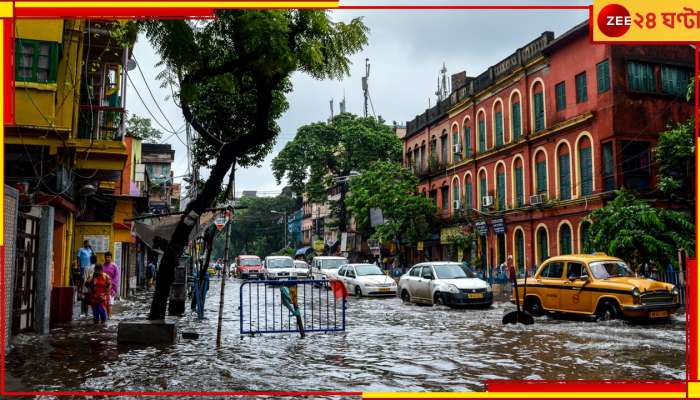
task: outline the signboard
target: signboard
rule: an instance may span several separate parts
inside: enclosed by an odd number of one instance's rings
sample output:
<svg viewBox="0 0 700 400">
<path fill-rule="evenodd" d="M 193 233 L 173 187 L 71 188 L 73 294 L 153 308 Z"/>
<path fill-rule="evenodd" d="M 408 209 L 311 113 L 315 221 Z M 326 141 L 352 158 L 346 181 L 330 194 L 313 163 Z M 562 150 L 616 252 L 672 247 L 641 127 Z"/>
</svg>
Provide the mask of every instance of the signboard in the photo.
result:
<svg viewBox="0 0 700 400">
<path fill-rule="evenodd" d="M 316 252 L 319 253 L 323 252 L 324 248 L 324 244 L 323 240 L 317 240 L 313 242 L 313 247 Z"/>
<path fill-rule="evenodd" d="M 369 213 L 370 211 L 370 223 L 371 227 L 375 227 L 383 224 L 384 222 L 382 210 L 378 208 L 370 208 Z"/>
<path fill-rule="evenodd" d="M 113 261 L 121 270 L 122 267 L 122 242 L 114 242 Z"/>
<path fill-rule="evenodd" d="M 491 222 L 493 229 L 496 234 L 504 234 L 505 232 L 505 226 L 504 222 L 502 218 L 498 218 L 500 219 L 493 219 Z"/>
<path fill-rule="evenodd" d="M 486 236 L 488 232 L 488 226 L 485 221 L 480 221 L 475 223 L 475 227 L 478 233 L 482 236 Z"/>
<path fill-rule="evenodd" d="M 342 232 L 341 235 L 340 251 L 342 252 L 346 252 L 348 251 L 347 247 L 348 241 L 348 236 L 347 232 Z"/>
<path fill-rule="evenodd" d="M 424 249 L 424 243 L 423 241 L 419 241 L 418 243 L 417 241 L 417 250 L 419 251 L 423 251 Z"/>
<path fill-rule="evenodd" d="M 220 231 L 222 230 L 226 223 L 226 219 L 224 215 L 222 214 L 221 214 L 217 216 L 214 222 L 216 226 L 218 231 Z"/>
<path fill-rule="evenodd" d="M 109 239 L 109 235 L 84 235 L 82 240 L 88 240 L 92 248 L 95 253 L 104 253 L 108 251 Z"/>
</svg>

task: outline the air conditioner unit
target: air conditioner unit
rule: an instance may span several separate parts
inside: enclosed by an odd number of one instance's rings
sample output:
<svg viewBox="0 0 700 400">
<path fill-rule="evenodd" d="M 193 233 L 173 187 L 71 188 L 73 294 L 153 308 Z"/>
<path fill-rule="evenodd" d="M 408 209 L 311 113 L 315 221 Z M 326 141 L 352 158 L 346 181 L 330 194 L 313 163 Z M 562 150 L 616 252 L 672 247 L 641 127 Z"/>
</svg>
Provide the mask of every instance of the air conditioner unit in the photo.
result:
<svg viewBox="0 0 700 400">
<path fill-rule="evenodd" d="M 494 201 L 494 200 L 493 196 L 483 196 L 482 199 L 482 206 L 485 207 L 490 207 L 493 205 Z"/>
<path fill-rule="evenodd" d="M 534 206 L 543 204 L 546 200 L 546 195 L 542 194 L 538 195 L 534 195 L 530 196 L 530 205 L 532 205 Z"/>
<path fill-rule="evenodd" d="M 457 210 L 460 209 L 461 204 L 459 200 L 454 200 L 453 203 L 453 210 Z"/>
<path fill-rule="evenodd" d="M 457 154 L 461 153 L 461 145 L 459 144 L 454 144 L 453 147 L 453 152 Z"/>
</svg>

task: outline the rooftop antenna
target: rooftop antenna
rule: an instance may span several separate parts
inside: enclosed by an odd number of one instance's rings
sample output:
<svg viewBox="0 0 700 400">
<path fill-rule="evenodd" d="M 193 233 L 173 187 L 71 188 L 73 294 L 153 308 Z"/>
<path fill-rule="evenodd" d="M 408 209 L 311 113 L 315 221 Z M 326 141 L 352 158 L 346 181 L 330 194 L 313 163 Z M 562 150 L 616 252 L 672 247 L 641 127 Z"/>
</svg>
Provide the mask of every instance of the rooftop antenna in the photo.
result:
<svg viewBox="0 0 700 400">
<path fill-rule="evenodd" d="M 333 119 L 334 115 L 334 101 L 331 97 L 330 102 L 330 117 L 329 121 Z"/>
<path fill-rule="evenodd" d="M 365 59 L 366 63 L 366 74 L 362 79 L 362 88 L 364 95 L 364 118 L 368 117 L 368 102 L 369 98 L 368 85 L 368 80 L 370 71 L 370 67 L 369 60 L 368 58 Z"/>
<path fill-rule="evenodd" d="M 339 102 L 339 111 L 341 114 L 346 112 L 346 103 L 345 96 L 345 92 L 343 89 L 343 97 L 342 101 Z"/>
<path fill-rule="evenodd" d="M 446 97 L 449 92 L 447 85 L 446 73 L 447 71 L 445 64 L 445 62 L 443 62 L 443 66 L 441 70 L 440 69 L 441 74 L 442 84 L 442 99 L 448 98 Z"/>
</svg>

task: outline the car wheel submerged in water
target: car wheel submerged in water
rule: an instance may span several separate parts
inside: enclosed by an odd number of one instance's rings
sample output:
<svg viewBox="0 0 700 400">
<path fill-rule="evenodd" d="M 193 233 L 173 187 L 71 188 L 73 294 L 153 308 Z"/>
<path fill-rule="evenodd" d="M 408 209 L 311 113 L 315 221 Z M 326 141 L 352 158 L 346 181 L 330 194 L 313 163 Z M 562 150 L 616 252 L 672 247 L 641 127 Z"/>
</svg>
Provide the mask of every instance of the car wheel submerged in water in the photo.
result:
<svg viewBox="0 0 700 400">
<path fill-rule="evenodd" d="M 540 301 L 537 297 L 528 297 L 525 301 L 524 307 L 527 312 L 534 316 L 541 316 L 545 313 Z"/>
<path fill-rule="evenodd" d="M 604 301 L 599 307 L 597 314 L 596 312 L 596 317 L 598 321 L 608 321 L 619 318 L 620 314 L 617 306 L 614 302 L 610 301 Z"/>
<path fill-rule="evenodd" d="M 404 289 L 401 293 L 401 298 L 404 303 L 409 303 L 411 302 L 410 295 L 407 290 Z"/>
<path fill-rule="evenodd" d="M 436 292 L 433 299 L 433 305 L 439 305 L 443 306 L 447 304 L 446 303 L 442 293 L 438 292 Z"/>
<path fill-rule="evenodd" d="M 362 291 L 360 287 L 361 286 L 356 286 L 354 292 L 356 297 L 362 297 Z"/>
</svg>

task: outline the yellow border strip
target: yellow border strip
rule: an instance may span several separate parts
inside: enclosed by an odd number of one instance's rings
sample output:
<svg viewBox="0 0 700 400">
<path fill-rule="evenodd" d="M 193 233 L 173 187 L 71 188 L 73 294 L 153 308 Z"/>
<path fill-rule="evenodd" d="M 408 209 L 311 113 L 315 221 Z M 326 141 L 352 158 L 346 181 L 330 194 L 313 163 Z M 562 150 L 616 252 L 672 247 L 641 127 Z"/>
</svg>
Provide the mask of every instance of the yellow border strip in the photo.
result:
<svg viewBox="0 0 700 400">
<path fill-rule="evenodd" d="M 363 392 L 362 399 L 391 399 L 402 398 L 406 399 L 435 398 L 453 399 L 460 398 L 480 399 L 525 398 L 538 398 L 542 399 L 551 398 L 568 398 L 572 399 L 587 398 L 633 398 L 637 399 L 648 398 L 653 398 L 657 399 L 662 398 L 686 398 L 686 392 Z"/>
<path fill-rule="evenodd" d="M 256 9 L 273 8 L 337 8 L 339 5 L 339 1 L 305 1 L 243 1 L 239 2 L 227 1 L 201 2 L 179 2 L 127 1 L 80 2 L 76 1 L 56 2 L 38 1 L 34 2 L 22 1 L 18 1 L 14 4 L 16 8 L 32 9 L 39 8 L 127 8 L 176 8 L 234 8 L 243 9 L 252 8 Z"/>
</svg>

